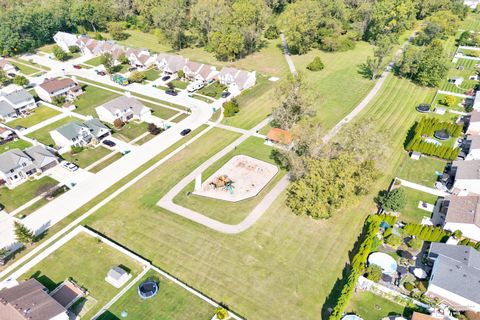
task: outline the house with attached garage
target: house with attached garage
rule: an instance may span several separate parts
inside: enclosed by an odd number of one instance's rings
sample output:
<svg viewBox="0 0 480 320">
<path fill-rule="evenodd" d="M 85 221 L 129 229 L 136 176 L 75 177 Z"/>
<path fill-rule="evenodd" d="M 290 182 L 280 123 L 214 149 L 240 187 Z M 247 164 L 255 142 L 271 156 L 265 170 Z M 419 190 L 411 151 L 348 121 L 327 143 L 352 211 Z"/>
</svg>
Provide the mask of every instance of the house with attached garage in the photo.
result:
<svg viewBox="0 0 480 320">
<path fill-rule="evenodd" d="M 467 132 L 467 134 L 474 135 L 480 135 L 480 111 L 477 111 L 475 110 L 470 114 L 468 127 Z"/>
<path fill-rule="evenodd" d="M 460 230 L 464 236 L 476 241 L 480 241 L 480 195 L 459 196 L 451 195 L 442 200 L 440 206 L 440 213 L 445 216 L 443 228 L 452 232 Z"/>
<path fill-rule="evenodd" d="M 77 44 L 80 48 L 81 51 L 83 55 L 88 56 L 93 56 L 96 49 L 98 45 L 99 41 L 90 38 L 86 36 L 80 36 L 78 39 Z"/>
<path fill-rule="evenodd" d="M 218 72 L 214 66 L 204 64 L 193 61 L 188 61 L 185 65 L 183 69 L 186 78 L 191 81 L 201 81 L 207 83 L 213 81 L 216 76 Z"/>
<path fill-rule="evenodd" d="M 17 70 L 16 66 L 14 65 L 9 61 L 5 59 L 0 58 L 0 70 L 2 70 L 6 73 L 15 73 Z"/>
<path fill-rule="evenodd" d="M 40 144 L 26 149 L 22 151 L 18 149 L 12 149 L 0 155 L 0 177 L 5 183 L 7 187 L 12 188 L 25 181 L 34 174 L 43 172 L 57 165 L 58 161 L 57 157 L 51 152 Z"/>
<path fill-rule="evenodd" d="M 480 160 L 471 160 L 469 161 L 454 161 L 452 164 L 449 175 L 453 180 L 452 193 L 457 195 L 480 194 Z"/>
<path fill-rule="evenodd" d="M 478 135 L 468 135 L 464 142 L 464 145 L 463 150 L 466 155 L 465 160 L 480 160 L 480 136 Z"/>
<path fill-rule="evenodd" d="M 156 65 L 158 69 L 162 72 L 166 74 L 172 74 L 176 73 L 181 70 L 186 66 L 188 60 L 185 58 L 179 55 L 174 55 L 162 53 L 156 56 Z"/>
<path fill-rule="evenodd" d="M 62 32 L 57 32 L 53 37 L 53 38 L 55 42 L 63 51 L 67 52 L 71 51 L 69 49 L 70 46 L 78 46 L 78 36 L 70 33 Z"/>
<path fill-rule="evenodd" d="M 256 81 L 256 72 L 254 71 L 250 72 L 229 67 L 223 67 L 218 76 L 218 81 L 222 84 L 229 86 L 231 90 L 232 89 L 240 91 L 247 89 L 255 85 Z"/>
<path fill-rule="evenodd" d="M 50 131 L 50 135 L 54 141 L 56 145 L 63 148 L 75 146 L 78 147 L 83 147 L 93 143 L 93 144 L 97 143 L 102 139 L 110 135 L 110 129 L 106 126 L 96 119 L 90 119 L 82 123 L 77 121 L 73 121 L 63 125 L 55 130 Z"/>
<path fill-rule="evenodd" d="M 425 294 L 430 297 L 438 299 L 442 303 L 458 311 L 469 311 L 480 312 L 480 254 L 474 247 L 459 245 L 452 245 L 440 243 L 432 243 L 429 252 L 428 256 L 433 262 L 433 267 L 427 290 Z"/>
<path fill-rule="evenodd" d="M 51 103 L 55 97 L 60 96 L 64 96 L 67 101 L 72 101 L 78 96 L 83 93 L 81 86 L 71 79 L 67 78 L 59 79 L 61 78 L 55 78 L 46 80 L 41 84 L 35 87 L 35 90 L 38 96 L 43 100 Z"/>
<path fill-rule="evenodd" d="M 140 50 L 136 49 L 128 49 L 126 52 L 126 57 L 127 57 L 129 61 L 131 66 L 139 69 L 144 70 L 151 66 L 155 63 L 156 59 L 155 57 L 150 55 L 149 51 L 145 49 Z"/>
<path fill-rule="evenodd" d="M 114 125 L 115 120 L 119 119 L 123 122 L 127 122 L 131 120 L 146 121 L 151 117 L 151 109 L 147 107 L 142 103 L 133 97 L 124 95 L 113 99 L 106 103 L 96 108 L 97 114 L 100 120 Z"/>
<path fill-rule="evenodd" d="M 8 91 L 0 92 L 0 120 L 7 121 L 14 119 L 27 112 L 37 107 L 37 105 L 34 98 L 29 92 L 22 88 L 18 89 L 13 89 L 12 91 Z"/>
</svg>

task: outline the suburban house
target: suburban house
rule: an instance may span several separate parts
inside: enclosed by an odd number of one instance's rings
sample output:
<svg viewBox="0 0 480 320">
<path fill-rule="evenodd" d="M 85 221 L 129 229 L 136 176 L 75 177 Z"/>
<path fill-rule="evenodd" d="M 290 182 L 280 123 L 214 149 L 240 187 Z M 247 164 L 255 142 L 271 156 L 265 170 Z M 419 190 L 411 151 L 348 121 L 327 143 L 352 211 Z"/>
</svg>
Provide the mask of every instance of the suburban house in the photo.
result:
<svg viewBox="0 0 480 320">
<path fill-rule="evenodd" d="M 266 143 L 267 145 L 271 145 L 278 146 L 284 148 L 291 148 L 293 145 L 293 137 L 291 133 L 289 131 L 278 128 L 272 128 L 267 134 Z"/>
<path fill-rule="evenodd" d="M 426 295 L 432 298 L 438 298 L 442 302 L 456 310 L 461 311 L 472 310 L 470 311 L 480 312 L 480 290 L 475 290 L 479 288 L 480 280 L 480 253 L 470 246 L 456 245 L 451 245 L 440 243 L 432 243 L 430 249 L 428 256 L 434 263 Z"/>
<path fill-rule="evenodd" d="M 22 114 L 37 107 L 33 96 L 29 92 L 22 88 L 13 91 L 0 93 L 0 120 L 7 121 L 16 118 Z"/>
<path fill-rule="evenodd" d="M 480 109 L 480 90 L 476 91 L 476 93 L 473 105 L 473 109 L 479 111 Z"/>
<path fill-rule="evenodd" d="M 41 99 L 45 101 L 52 102 L 54 97 L 61 96 L 65 96 L 66 100 L 74 100 L 78 96 L 83 93 L 82 87 L 70 78 L 66 78 L 60 79 L 56 78 L 46 80 L 41 84 L 35 87 L 35 91 Z"/>
<path fill-rule="evenodd" d="M 167 74 L 172 74 L 176 73 L 181 70 L 185 67 L 187 63 L 187 59 L 179 55 L 173 55 L 162 53 L 157 56 L 156 61 L 157 68 L 161 71 Z"/>
<path fill-rule="evenodd" d="M 57 32 L 53 37 L 53 38 L 55 42 L 63 51 L 67 52 L 71 51 L 69 49 L 70 46 L 78 46 L 78 37 L 75 35 L 70 33 L 62 32 Z"/>
<path fill-rule="evenodd" d="M 440 211 L 445 217 L 443 228 L 452 232 L 460 230 L 464 236 L 476 241 L 480 241 L 480 196 L 475 195 L 465 196 L 461 196 L 451 195 L 442 200 Z"/>
<path fill-rule="evenodd" d="M 66 280 L 55 289 L 49 293 L 47 288 L 36 279 L 32 278 L 11 287 L 0 290 L 0 311 L 1 319 L 10 320 L 66 320 L 70 319 L 68 309 L 77 301 L 87 293 L 72 281 Z"/>
<path fill-rule="evenodd" d="M 204 64 L 192 61 L 188 61 L 183 68 L 184 73 L 186 78 L 191 81 L 201 81 L 207 83 L 213 81 L 216 76 L 218 72 L 214 66 Z"/>
<path fill-rule="evenodd" d="M 85 36 L 80 36 L 78 39 L 77 44 L 80 48 L 81 51 L 83 55 L 90 56 L 94 55 L 94 52 L 98 44 L 98 41 Z"/>
<path fill-rule="evenodd" d="M 477 111 L 475 110 L 471 113 L 470 118 L 467 133 L 467 134 L 474 135 L 480 135 L 480 111 Z"/>
<path fill-rule="evenodd" d="M 239 91 L 247 89 L 253 86 L 256 82 L 256 72 L 254 71 L 250 72 L 229 67 L 224 67 L 218 75 L 218 79 L 220 83 L 226 85 Z"/>
<path fill-rule="evenodd" d="M 454 194 L 461 195 L 466 195 L 470 193 L 480 194 L 480 160 L 473 160 L 469 161 L 454 161 L 451 168 L 450 175 L 454 180 L 452 191 Z"/>
<path fill-rule="evenodd" d="M 468 135 L 464 143 L 464 152 L 466 155 L 465 160 L 480 160 L 480 136 L 474 135 Z"/>
<path fill-rule="evenodd" d="M 22 151 L 18 149 L 12 149 L 0 155 L 0 177 L 10 189 L 11 188 L 26 180 L 30 176 L 38 172 L 41 173 L 53 167 L 59 163 L 57 157 L 43 146 L 38 145 L 26 149 Z"/>
<path fill-rule="evenodd" d="M 96 107 L 96 111 L 100 120 L 106 122 L 113 124 L 115 120 L 119 119 L 123 122 L 127 122 L 133 119 L 141 121 L 146 121 L 151 115 L 151 109 L 147 107 L 142 103 L 133 97 L 124 95 L 116 98 L 98 107 Z"/>
<path fill-rule="evenodd" d="M 9 61 L 5 59 L 0 58 L 0 70 L 2 70 L 6 73 L 15 73 L 16 71 L 16 67 Z"/>
<path fill-rule="evenodd" d="M 58 147 L 70 147 L 75 146 L 82 147 L 96 141 L 97 142 L 106 137 L 110 134 L 110 129 L 96 119 L 91 119 L 82 123 L 75 121 L 70 122 L 54 130 L 50 131 L 50 135 Z"/>
<path fill-rule="evenodd" d="M 464 5 L 469 7 L 470 8 L 474 10 L 476 9 L 480 2 L 479 0 L 464 0 Z"/>
<path fill-rule="evenodd" d="M 0 139 L 6 140 L 15 135 L 13 131 L 4 127 L 0 127 Z"/>
<path fill-rule="evenodd" d="M 132 67 L 136 67 L 143 70 L 146 69 L 155 63 L 156 59 L 155 57 L 150 55 L 149 51 L 145 49 L 140 50 L 134 49 L 129 49 L 126 51 L 126 55 Z"/>
</svg>

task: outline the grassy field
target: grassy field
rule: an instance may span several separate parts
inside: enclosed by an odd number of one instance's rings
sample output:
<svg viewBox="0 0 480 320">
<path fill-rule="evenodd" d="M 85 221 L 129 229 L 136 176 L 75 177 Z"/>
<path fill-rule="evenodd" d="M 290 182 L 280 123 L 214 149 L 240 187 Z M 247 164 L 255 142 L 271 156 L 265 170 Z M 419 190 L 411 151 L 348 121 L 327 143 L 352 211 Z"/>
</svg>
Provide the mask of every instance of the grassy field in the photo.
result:
<svg viewBox="0 0 480 320">
<path fill-rule="evenodd" d="M 18 149 L 22 150 L 32 146 L 32 144 L 24 140 L 18 139 L 16 139 L 0 146 L 0 154 L 12 149 Z"/>
<path fill-rule="evenodd" d="M 421 223 L 423 216 L 431 217 L 431 212 L 426 211 L 418 208 L 419 202 L 423 201 L 428 203 L 434 205 L 438 197 L 433 195 L 416 190 L 404 187 L 404 191 L 407 198 L 407 202 L 405 208 L 401 210 L 400 218 L 399 219 L 406 222 Z"/>
<path fill-rule="evenodd" d="M 21 73 L 26 76 L 31 75 L 38 72 L 40 72 L 42 71 L 32 67 L 31 67 L 26 64 L 23 64 L 19 62 L 14 62 L 11 64 L 15 65 L 20 72 Z"/>
<path fill-rule="evenodd" d="M 101 146 L 94 148 L 86 148 L 79 153 L 75 154 L 66 153 L 61 156 L 67 161 L 73 163 L 77 165 L 81 168 L 85 168 L 104 157 L 113 151 Z"/>
<path fill-rule="evenodd" d="M 442 174 L 447 162 L 439 159 L 423 156 L 418 160 L 413 160 L 404 152 L 404 158 L 397 172 L 397 176 L 402 179 L 406 180 L 423 185 L 429 187 L 434 187 L 435 182 L 437 181 L 436 171 Z"/>
<path fill-rule="evenodd" d="M 365 320 L 376 320 L 395 315 L 402 315 L 409 319 L 414 310 L 405 307 L 370 292 L 358 292 L 352 296 L 350 304 L 347 308 L 347 312 L 353 312 L 355 313 Z"/>
<path fill-rule="evenodd" d="M 67 117 L 61 119 L 55 122 L 43 127 L 28 134 L 27 137 L 32 138 L 47 145 L 53 146 L 55 144 L 49 133 L 49 132 L 58 128 L 63 125 L 73 121 L 80 121 L 80 120 L 74 117 L 67 116 Z"/>
<path fill-rule="evenodd" d="M 51 69 L 47 67 L 36 63 L 32 61 L 22 59 L 15 57 L 13 57 L 9 59 L 19 68 L 22 73 L 27 71 L 27 75 L 39 72 L 40 71 L 48 71 Z"/>
<path fill-rule="evenodd" d="M 130 36 L 126 40 L 118 41 L 117 42 L 125 45 L 131 47 L 142 48 L 146 48 L 155 52 L 163 52 L 172 50 L 170 46 L 164 43 L 160 43 L 158 39 L 154 34 L 150 33 L 145 33 L 139 30 L 125 30 Z"/>
<path fill-rule="evenodd" d="M 235 99 L 238 101 L 240 110 L 235 116 L 223 119 L 222 123 L 224 124 L 246 129 L 250 129 L 252 128 L 264 119 L 270 114 L 272 109 L 277 103 L 277 102 L 274 96 L 277 83 L 269 81 L 266 77 L 261 76 L 257 76 L 257 84 L 253 87 L 245 91 Z"/>
<path fill-rule="evenodd" d="M 280 171 L 256 197 L 233 203 L 195 195 L 192 194 L 187 196 L 187 192 L 192 192 L 194 188 L 194 182 L 191 183 L 174 198 L 174 202 L 203 214 L 213 219 L 229 224 L 239 224 L 276 184 L 286 172 Z M 275 162 L 271 157 L 272 148 L 265 145 L 263 139 L 251 137 L 202 173 L 203 179 L 207 179 L 235 155 L 246 155 L 270 163 L 275 164 Z"/>
<path fill-rule="evenodd" d="M 94 86 L 89 85 L 85 85 L 83 89 L 84 93 L 79 96 L 73 103 L 77 107 L 74 111 L 84 115 L 98 116 L 94 108 L 105 103 L 119 96 L 119 94 Z"/>
<path fill-rule="evenodd" d="M 12 211 L 17 208 L 23 205 L 37 196 L 37 191 L 41 186 L 48 185 L 54 186 L 58 184 L 57 181 L 49 177 L 43 177 L 37 180 L 27 181 L 10 190 L 5 187 L 0 187 L 0 203 L 4 205 L 7 211 Z"/>
<path fill-rule="evenodd" d="M 66 279 L 71 278 L 80 285 L 88 290 L 89 296 L 97 301 L 87 313 L 82 318 L 86 319 L 94 315 L 103 305 L 117 294 L 120 290 L 105 281 L 104 279 L 110 269 L 115 266 L 121 265 L 130 270 L 130 274 L 134 277 L 142 271 L 142 266 L 137 262 L 124 255 L 118 251 L 90 236 L 85 234 L 79 234 L 28 271 L 22 277 L 26 279 L 34 277 L 49 289 L 53 289 Z"/>
<path fill-rule="evenodd" d="M 303 55 L 291 55 L 297 70 L 305 73 L 306 79 L 311 93 L 315 98 L 315 102 L 314 107 L 317 112 L 316 117 L 322 127 L 326 130 L 332 127 L 345 116 L 366 96 L 370 89 L 374 86 L 375 82 L 362 76 L 359 72 L 361 64 L 365 63 L 368 56 L 372 56 L 372 47 L 367 43 L 359 42 L 354 50 L 333 53 L 316 50 L 312 50 Z M 306 67 L 316 56 L 320 56 L 325 66 L 323 70 L 315 72 L 307 70 Z"/>
<path fill-rule="evenodd" d="M 193 94 L 190 96 L 196 99 L 200 100 L 207 103 L 212 103 L 215 101 L 211 98 L 196 94 Z"/>
<path fill-rule="evenodd" d="M 122 157 L 123 155 L 122 153 L 116 152 L 114 155 L 103 161 L 89 170 L 89 171 L 93 173 L 97 173 L 111 164 Z"/>
<path fill-rule="evenodd" d="M 98 319 L 101 320 L 114 320 L 121 319 L 121 315 L 122 311 L 126 311 L 129 318 L 136 319 L 181 319 L 210 320 L 215 311 L 214 307 L 175 284 L 154 271 L 149 271 L 139 282 L 138 284 L 148 279 L 155 279 L 159 284 L 159 293 L 154 297 L 147 300 L 143 300 L 138 296 L 137 289 L 137 284 L 126 292 L 119 300 Z"/>
<path fill-rule="evenodd" d="M 120 129 L 115 129 L 115 134 L 114 132 L 113 136 L 123 141 L 128 142 L 138 137 L 144 133 L 147 132 L 148 128 L 148 124 L 144 122 L 140 123 L 134 122 L 136 121 L 131 121 L 127 123 Z"/>
<path fill-rule="evenodd" d="M 7 124 L 13 128 L 19 125 L 27 128 L 39 123 L 52 117 L 56 115 L 60 114 L 60 112 L 46 106 L 40 106 L 33 110 L 31 115 L 24 118 L 20 118 L 12 121 Z"/>
<path fill-rule="evenodd" d="M 480 31 L 480 13 L 476 13 L 470 12 L 467 16 L 465 20 L 462 22 L 461 27 L 463 30 L 476 31 Z"/>
<path fill-rule="evenodd" d="M 39 51 L 45 52 L 46 53 L 53 54 L 53 47 L 56 45 L 54 44 L 47 44 L 37 49 Z"/>
<path fill-rule="evenodd" d="M 197 91 L 199 92 L 197 93 L 204 95 L 209 96 L 215 99 L 219 99 L 224 91 L 225 91 L 226 87 L 218 82 L 214 82 Z"/>
</svg>

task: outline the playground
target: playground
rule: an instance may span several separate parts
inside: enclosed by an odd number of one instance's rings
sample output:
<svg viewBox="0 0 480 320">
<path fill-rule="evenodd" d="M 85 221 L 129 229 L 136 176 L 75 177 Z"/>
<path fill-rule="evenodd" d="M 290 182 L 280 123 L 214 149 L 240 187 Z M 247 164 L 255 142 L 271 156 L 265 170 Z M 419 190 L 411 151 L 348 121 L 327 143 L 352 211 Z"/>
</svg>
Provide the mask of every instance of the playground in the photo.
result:
<svg viewBox="0 0 480 320">
<path fill-rule="evenodd" d="M 206 197 L 233 202 L 239 201 L 253 197 L 259 194 L 262 189 L 267 185 L 278 172 L 278 168 L 274 165 L 245 155 L 235 155 L 211 176 L 201 183 L 200 189 L 194 191 L 193 194 Z"/>
</svg>

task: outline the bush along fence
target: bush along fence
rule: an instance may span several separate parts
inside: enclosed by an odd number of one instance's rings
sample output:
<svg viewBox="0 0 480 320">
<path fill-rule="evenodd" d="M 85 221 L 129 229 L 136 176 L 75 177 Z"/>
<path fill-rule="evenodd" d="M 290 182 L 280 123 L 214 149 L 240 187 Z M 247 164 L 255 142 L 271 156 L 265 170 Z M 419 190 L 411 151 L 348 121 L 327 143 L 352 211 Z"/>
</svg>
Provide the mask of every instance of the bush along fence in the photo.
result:
<svg viewBox="0 0 480 320">
<path fill-rule="evenodd" d="M 457 138 L 463 133 L 463 125 L 459 125 L 454 123 L 443 121 L 433 118 L 422 118 L 419 122 L 415 123 L 411 137 L 405 145 L 405 149 L 408 151 L 414 151 L 448 160 L 455 160 L 460 152 L 460 148 L 453 148 L 453 147 L 426 141 L 425 138 L 434 136 L 436 131 L 445 131 L 450 137 Z"/>
<path fill-rule="evenodd" d="M 419 239 L 424 241 L 435 242 L 444 242 L 451 236 L 451 232 L 441 229 L 443 228 L 425 225 L 417 224 L 413 224 L 409 223 L 403 228 L 408 235 L 412 235 Z"/>
<path fill-rule="evenodd" d="M 376 236 L 383 218 L 377 215 L 371 215 L 367 217 L 364 226 L 364 237 L 362 243 L 361 243 L 357 252 L 353 258 L 349 270 L 350 273 L 345 284 L 342 289 L 335 306 L 330 315 L 329 320 L 336 320 L 340 319 L 346 306 L 349 301 L 358 279 L 363 273 L 368 256 L 370 254 L 373 241 Z"/>
</svg>

